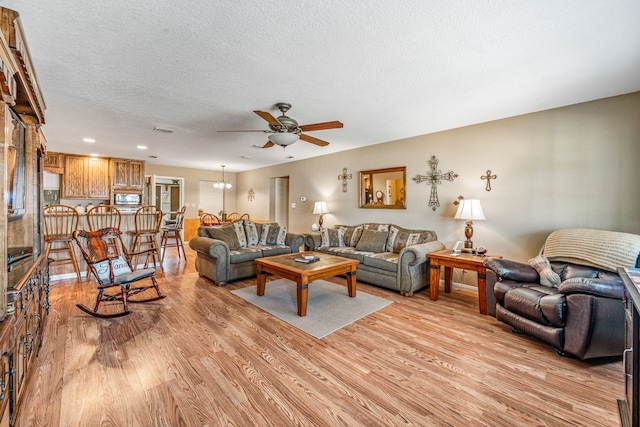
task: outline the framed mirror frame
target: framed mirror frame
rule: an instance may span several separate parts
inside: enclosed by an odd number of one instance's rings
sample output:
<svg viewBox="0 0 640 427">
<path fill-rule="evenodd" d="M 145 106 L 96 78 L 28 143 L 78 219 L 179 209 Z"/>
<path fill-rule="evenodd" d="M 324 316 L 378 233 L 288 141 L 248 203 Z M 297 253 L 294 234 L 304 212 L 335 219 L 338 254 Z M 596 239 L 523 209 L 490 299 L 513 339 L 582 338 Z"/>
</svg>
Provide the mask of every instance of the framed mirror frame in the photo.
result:
<svg viewBox="0 0 640 427">
<path fill-rule="evenodd" d="M 359 207 L 369 209 L 406 209 L 406 167 L 394 167 L 390 168 L 360 171 L 359 176 Z"/>
</svg>

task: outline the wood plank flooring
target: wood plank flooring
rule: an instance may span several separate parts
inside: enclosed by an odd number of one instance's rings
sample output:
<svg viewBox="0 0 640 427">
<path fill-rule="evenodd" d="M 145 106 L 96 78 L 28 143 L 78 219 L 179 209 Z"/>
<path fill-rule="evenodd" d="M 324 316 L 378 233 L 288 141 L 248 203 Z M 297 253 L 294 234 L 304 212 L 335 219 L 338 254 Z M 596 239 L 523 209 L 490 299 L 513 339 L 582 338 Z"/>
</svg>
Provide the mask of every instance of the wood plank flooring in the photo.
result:
<svg viewBox="0 0 640 427">
<path fill-rule="evenodd" d="M 235 288 L 255 285 L 255 280 L 243 280 L 220 288 L 198 275 L 193 266 L 194 253 L 187 249 L 188 261 L 179 262 L 170 249 L 164 263 L 164 272 L 158 271 L 161 289 L 168 297 L 154 303 L 131 305 L 132 315 L 107 321 L 90 317 L 75 307 L 77 301 L 91 305 L 96 292 L 90 283 L 53 282 L 50 294 L 51 307 L 43 345 L 28 384 L 18 420 L 22 426 L 454 426 L 619 426 L 616 399 L 624 397 L 624 379 L 620 360 L 585 362 L 558 356 L 554 350 L 525 336 L 512 333 L 508 326 L 478 313 L 477 297 L 463 292 L 441 293 L 438 302 L 429 300 L 428 288 L 409 298 L 358 281 L 358 290 L 391 299 L 394 303 L 318 341 L 229 293 Z M 344 285 L 344 278 L 329 279 Z"/>
</svg>

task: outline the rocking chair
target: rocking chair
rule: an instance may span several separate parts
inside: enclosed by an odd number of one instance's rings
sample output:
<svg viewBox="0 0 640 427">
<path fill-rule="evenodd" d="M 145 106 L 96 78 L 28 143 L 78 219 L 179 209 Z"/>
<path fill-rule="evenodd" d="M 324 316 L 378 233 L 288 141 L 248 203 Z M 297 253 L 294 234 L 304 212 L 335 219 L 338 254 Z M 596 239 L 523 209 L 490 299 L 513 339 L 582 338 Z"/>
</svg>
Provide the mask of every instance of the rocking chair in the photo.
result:
<svg viewBox="0 0 640 427">
<path fill-rule="evenodd" d="M 155 276 L 155 269 L 149 268 L 134 270 L 131 263 L 132 258 L 137 253 L 129 253 L 123 243 L 120 230 L 110 227 L 95 231 L 76 230 L 72 235 L 98 284 L 98 295 L 96 299 L 95 307 L 91 309 L 81 304 L 77 304 L 78 308 L 94 317 L 103 318 L 114 318 L 130 314 L 127 303 L 141 303 L 159 300 L 166 297 L 160 293 Z M 105 313 L 99 311 L 101 301 L 122 301 L 123 310 L 115 313 Z M 152 288 L 155 290 L 156 295 L 140 300 L 130 300 L 129 298 Z M 109 246 L 115 241 L 119 245 L 121 255 L 113 256 L 113 251 L 109 252 Z M 145 279 L 150 279 L 151 284 L 132 286 L 132 284 Z M 109 294 L 104 291 L 112 287 L 119 287 L 121 291 Z"/>
</svg>

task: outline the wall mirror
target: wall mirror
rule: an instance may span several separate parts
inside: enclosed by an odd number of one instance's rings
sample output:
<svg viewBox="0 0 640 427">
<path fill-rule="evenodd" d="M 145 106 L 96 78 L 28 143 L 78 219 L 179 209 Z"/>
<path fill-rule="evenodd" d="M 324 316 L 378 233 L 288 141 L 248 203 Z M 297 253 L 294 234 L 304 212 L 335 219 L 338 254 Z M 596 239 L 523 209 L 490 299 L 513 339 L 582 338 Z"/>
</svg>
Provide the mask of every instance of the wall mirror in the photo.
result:
<svg viewBox="0 0 640 427">
<path fill-rule="evenodd" d="M 360 189 L 359 194 L 359 208 L 394 209 L 406 209 L 406 199 L 405 195 L 406 183 L 406 167 L 393 167 L 395 168 L 378 169 L 374 170 L 360 171 L 359 185 Z"/>
</svg>

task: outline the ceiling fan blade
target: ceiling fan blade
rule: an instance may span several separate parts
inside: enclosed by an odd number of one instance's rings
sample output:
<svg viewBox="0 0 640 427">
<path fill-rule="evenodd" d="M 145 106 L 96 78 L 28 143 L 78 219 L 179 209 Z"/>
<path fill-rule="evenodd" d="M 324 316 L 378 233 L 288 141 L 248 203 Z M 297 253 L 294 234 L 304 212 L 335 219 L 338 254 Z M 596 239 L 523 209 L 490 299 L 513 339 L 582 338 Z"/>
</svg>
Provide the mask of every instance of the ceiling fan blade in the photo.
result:
<svg viewBox="0 0 640 427">
<path fill-rule="evenodd" d="M 255 113 L 265 120 L 271 125 L 281 127 L 284 125 L 280 122 L 268 112 L 266 112 L 254 110 L 254 114 Z"/>
<path fill-rule="evenodd" d="M 314 137 L 304 134 L 300 134 L 300 139 L 307 142 L 320 146 L 325 146 L 329 145 L 329 142 L 324 141 Z"/>
<path fill-rule="evenodd" d="M 339 121 L 329 121 L 331 122 L 325 122 L 312 124 L 302 125 L 298 127 L 304 132 L 329 129 L 342 128 L 344 124 Z"/>
<path fill-rule="evenodd" d="M 219 130 L 216 132 L 255 132 L 268 133 L 272 133 L 272 131 L 262 130 Z"/>
<path fill-rule="evenodd" d="M 275 145 L 273 142 L 269 141 L 266 144 L 260 148 L 267 148 L 271 147 Z"/>
</svg>

